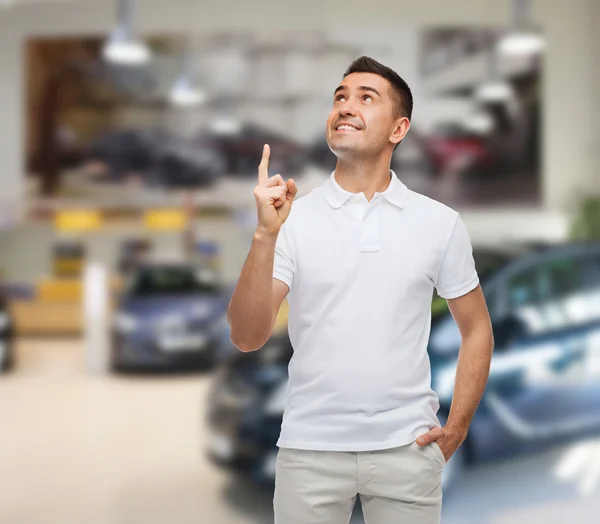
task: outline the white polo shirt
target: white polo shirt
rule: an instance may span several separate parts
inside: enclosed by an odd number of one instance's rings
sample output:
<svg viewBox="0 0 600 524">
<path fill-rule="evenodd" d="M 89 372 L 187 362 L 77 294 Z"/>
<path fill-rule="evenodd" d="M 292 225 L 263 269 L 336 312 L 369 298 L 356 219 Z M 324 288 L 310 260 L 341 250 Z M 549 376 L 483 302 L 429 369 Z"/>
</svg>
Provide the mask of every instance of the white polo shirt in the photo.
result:
<svg viewBox="0 0 600 524">
<path fill-rule="evenodd" d="M 340 187 L 333 172 L 325 183 L 294 202 L 289 216 L 277 237 L 273 277 L 286 283 L 290 289 L 288 329 L 294 352 L 289 365 L 289 379 L 286 403 L 278 446 L 314 450 L 356 451 L 382 449 L 408 444 L 431 427 L 440 425 L 436 415 L 439 405 L 437 396 L 431 388 L 430 364 L 427 351 L 431 319 L 431 304 L 434 286 L 443 298 L 458 298 L 479 284 L 468 233 L 458 213 L 444 204 L 408 189 L 391 170 L 390 184 L 384 192 L 376 193 L 369 203 L 363 193 L 353 194 Z"/>
</svg>

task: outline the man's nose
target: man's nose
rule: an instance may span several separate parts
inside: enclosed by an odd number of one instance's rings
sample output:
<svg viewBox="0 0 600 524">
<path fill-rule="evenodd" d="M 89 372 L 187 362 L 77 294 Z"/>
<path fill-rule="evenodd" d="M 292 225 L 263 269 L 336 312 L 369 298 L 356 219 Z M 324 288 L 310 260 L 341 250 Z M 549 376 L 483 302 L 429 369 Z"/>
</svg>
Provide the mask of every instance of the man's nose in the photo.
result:
<svg viewBox="0 0 600 524">
<path fill-rule="evenodd" d="M 356 115 L 356 111 L 352 102 L 348 101 L 345 104 L 340 107 L 340 114 L 343 116 L 354 116 Z"/>
</svg>

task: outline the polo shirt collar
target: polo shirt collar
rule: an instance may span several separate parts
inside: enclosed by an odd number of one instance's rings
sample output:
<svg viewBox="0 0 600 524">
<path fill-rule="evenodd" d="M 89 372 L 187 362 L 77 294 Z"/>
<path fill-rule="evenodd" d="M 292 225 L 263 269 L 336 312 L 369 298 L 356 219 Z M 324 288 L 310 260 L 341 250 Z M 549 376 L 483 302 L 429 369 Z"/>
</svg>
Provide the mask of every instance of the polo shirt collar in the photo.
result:
<svg viewBox="0 0 600 524">
<path fill-rule="evenodd" d="M 335 171 L 333 171 L 328 179 L 322 186 L 322 192 L 325 199 L 331 207 L 338 208 L 344 205 L 345 203 L 354 193 L 348 191 L 341 187 L 335 178 Z M 386 189 L 381 195 L 387 200 L 398 207 L 403 208 L 408 193 L 408 189 L 399 179 L 393 170 L 390 170 L 390 183 Z"/>
</svg>

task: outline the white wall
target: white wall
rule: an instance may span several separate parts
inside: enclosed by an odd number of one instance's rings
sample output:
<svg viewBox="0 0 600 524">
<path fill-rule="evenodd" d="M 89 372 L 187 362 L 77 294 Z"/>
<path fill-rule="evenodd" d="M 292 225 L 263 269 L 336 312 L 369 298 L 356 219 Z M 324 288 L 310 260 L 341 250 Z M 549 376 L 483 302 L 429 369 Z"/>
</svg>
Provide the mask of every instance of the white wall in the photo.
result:
<svg viewBox="0 0 600 524">
<path fill-rule="evenodd" d="M 563 213 L 579 193 L 598 183 L 600 159 L 597 126 L 600 114 L 598 96 L 598 72 L 600 37 L 595 27 L 600 9 L 596 0 L 536 0 L 532 13 L 548 36 L 548 52 L 544 67 L 544 96 L 543 207 L 547 215 L 536 213 L 539 235 L 553 235 L 564 228 L 556 224 L 564 218 Z M 256 0 L 249 2 L 222 0 L 217 3 L 197 2 L 193 24 L 199 34 L 237 27 L 241 29 L 250 27 L 267 35 L 276 32 L 328 28 L 336 28 L 348 35 L 367 33 L 425 24 L 475 24 L 504 26 L 510 22 L 509 2 L 494 0 L 455 0 L 448 2 L 437 0 L 381 0 L 367 4 L 357 0 L 306 0 L 302 2 L 284 2 L 280 0 Z M 22 75 L 20 42 L 29 35 L 104 34 L 113 25 L 114 13 L 112 2 L 79 1 L 29 5 L 17 8 L 0 17 L 0 99 L 3 107 L 0 126 L 0 188 L 12 195 L 20 193 L 22 146 Z M 190 30 L 189 0 L 169 1 L 149 0 L 138 2 L 137 26 L 142 32 L 149 33 Z M 474 231 L 483 219 L 488 225 L 484 233 L 486 238 L 502 238 L 522 228 L 523 215 L 507 210 L 486 214 L 464 212 L 465 220 Z M 547 227 L 545 217 L 554 224 L 554 228 Z M 403 40 L 399 33 L 399 47 Z"/>
<path fill-rule="evenodd" d="M 2 25 L 2 14 L 0 14 L 0 181 L 0 230 L 6 220 L 17 219 L 21 212 L 22 193 L 24 184 L 22 162 L 23 157 L 22 150 L 24 146 L 23 135 L 23 127 L 24 117 L 22 93 L 23 89 L 22 50 L 19 35 L 10 28 Z"/>
</svg>

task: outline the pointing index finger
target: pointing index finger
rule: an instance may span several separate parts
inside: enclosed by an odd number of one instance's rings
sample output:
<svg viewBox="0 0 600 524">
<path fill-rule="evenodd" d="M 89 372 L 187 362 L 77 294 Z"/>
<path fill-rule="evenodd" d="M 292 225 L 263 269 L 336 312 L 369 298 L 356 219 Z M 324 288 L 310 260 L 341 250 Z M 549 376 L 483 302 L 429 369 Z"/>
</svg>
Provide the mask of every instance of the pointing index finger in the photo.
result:
<svg viewBox="0 0 600 524">
<path fill-rule="evenodd" d="M 261 161 L 258 168 L 258 184 L 265 184 L 268 180 L 268 165 L 270 154 L 270 148 L 268 144 L 265 144 L 263 148 L 263 152 Z"/>
</svg>

